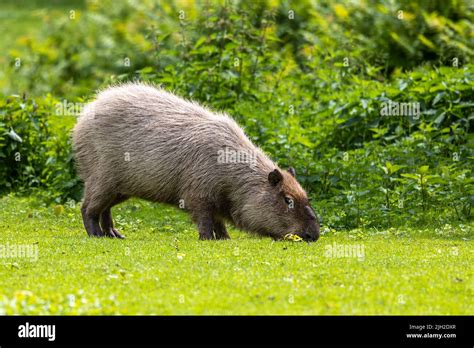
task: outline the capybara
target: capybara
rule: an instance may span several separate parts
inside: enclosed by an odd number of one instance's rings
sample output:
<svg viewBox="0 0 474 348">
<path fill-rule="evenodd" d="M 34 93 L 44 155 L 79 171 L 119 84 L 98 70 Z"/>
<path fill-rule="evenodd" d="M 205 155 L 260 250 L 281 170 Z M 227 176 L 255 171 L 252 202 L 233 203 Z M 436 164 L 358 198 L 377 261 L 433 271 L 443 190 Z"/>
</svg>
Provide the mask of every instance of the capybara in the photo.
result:
<svg viewBox="0 0 474 348">
<path fill-rule="evenodd" d="M 189 212 L 198 229 L 200 239 L 229 239 L 224 221 L 232 222 L 237 228 L 276 239 L 280 239 L 289 234 L 297 235 L 307 241 L 316 241 L 319 237 L 319 221 L 308 200 L 307 195 L 295 178 L 294 169 L 282 170 L 251 142 L 234 120 L 225 114 L 212 112 L 194 102 L 183 99 L 158 87 L 141 83 L 129 83 L 111 87 L 100 92 L 95 100 L 85 107 L 73 131 L 73 146 L 79 174 L 85 185 L 81 210 L 85 228 L 89 236 L 124 237 L 114 228 L 111 212 L 112 207 L 132 197 L 137 197 L 151 201 L 173 204 Z"/>
</svg>

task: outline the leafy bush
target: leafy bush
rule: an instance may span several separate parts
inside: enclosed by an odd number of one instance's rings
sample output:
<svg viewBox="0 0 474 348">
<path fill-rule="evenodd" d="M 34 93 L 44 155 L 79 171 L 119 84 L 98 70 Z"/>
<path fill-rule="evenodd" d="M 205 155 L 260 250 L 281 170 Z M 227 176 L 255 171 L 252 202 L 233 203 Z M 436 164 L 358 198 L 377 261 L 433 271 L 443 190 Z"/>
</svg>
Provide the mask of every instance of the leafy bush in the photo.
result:
<svg viewBox="0 0 474 348">
<path fill-rule="evenodd" d="M 386 73 L 391 73 L 394 69 L 411 68 L 429 62 L 450 66 L 469 63 L 474 52 L 474 46 L 472 41 L 469 37 L 473 29 L 473 18 L 472 4 L 468 1 L 398 1 L 394 2 L 384 1 L 374 1 L 369 5 L 365 2 L 358 2 L 350 4 L 336 4 L 332 5 L 335 20 L 355 47 L 361 47 L 360 56 L 364 58 L 365 62 L 383 67 Z M 346 37 L 338 32 L 339 37 Z"/>
<path fill-rule="evenodd" d="M 247 65 L 256 80 L 261 72 L 263 55 L 268 48 L 267 58 L 277 58 L 281 64 L 262 64 L 273 67 L 272 72 L 287 61 L 297 65 L 304 73 L 326 65 L 333 66 L 349 63 L 348 71 L 353 74 L 383 78 L 402 69 L 411 68 L 429 62 L 451 66 L 462 66 L 470 63 L 474 50 L 472 38 L 474 12 L 468 1 L 420 2 L 402 1 L 348 2 L 308 1 L 289 2 L 285 1 L 248 3 L 188 2 L 117 2 L 106 0 L 88 2 L 86 9 L 44 16 L 45 27 L 41 29 L 38 39 L 27 37 L 21 39 L 21 46 L 10 51 L 10 66 L 7 72 L 11 79 L 6 93 L 27 91 L 36 95 L 51 92 L 55 95 L 68 97 L 88 95 L 91 90 L 118 76 L 139 76 L 141 72 L 149 72 L 184 64 L 193 56 L 197 59 L 218 54 L 221 59 L 217 69 L 205 70 L 213 82 L 239 82 L 237 91 L 241 91 L 243 79 L 238 76 Z M 219 77 L 217 70 L 232 66 L 235 58 L 243 59 L 239 70 Z M 15 65 L 19 57 L 22 63 L 19 67 Z M 172 55 L 167 54 L 168 49 L 174 51 Z M 235 89 L 224 89 L 233 93 Z"/>
<path fill-rule="evenodd" d="M 81 190 L 74 168 L 69 132 L 65 131 L 64 127 L 70 127 L 71 122 L 67 123 L 62 120 L 53 120 L 57 102 L 50 96 L 36 100 L 14 95 L 0 101 L 0 195 L 10 191 L 28 193 L 34 191 L 42 192 L 48 201 L 63 202 L 70 198 L 76 200 L 80 200 Z"/>
<path fill-rule="evenodd" d="M 71 97 L 89 94 L 93 85 L 97 87 L 113 73 L 119 74 L 151 64 L 152 58 L 150 51 L 152 44 L 145 40 L 146 18 L 145 14 L 126 2 L 101 1 L 96 3 L 90 2 L 88 11 L 75 10 L 51 15 L 46 14 L 44 20 L 45 24 L 39 39 L 25 37 L 20 40 L 21 46 L 11 51 L 10 56 L 11 65 L 8 72 L 11 77 L 11 88 L 15 91 L 27 92 L 39 96 L 49 93 L 54 95 Z M 21 66 L 15 66 L 19 57 Z"/>
<path fill-rule="evenodd" d="M 140 79 L 160 84 L 178 94 L 226 111 L 237 119 L 252 139 L 283 167 L 293 165 L 327 226 L 342 228 L 422 224 L 472 220 L 472 206 L 474 202 L 472 126 L 474 115 L 473 71 L 470 13 L 466 2 L 454 1 L 437 4 L 376 1 L 372 7 L 363 2 L 344 4 L 324 1 L 238 3 L 211 4 L 135 2 L 104 2 L 93 2 L 75 21 L 65 18 L 53 20 L 43 33 L 44 40 L 25 40 L 28 55 L 35 66 L 29 65 L 13 71 L 17 83 L 35 94 L 41 94 L 51 88 L 57 96 L 91 95 L 95 89 L 113 82 Z M 80 186 L 76 178 L 70 153 L 70 140 L 65 132 L 57 134 L 50 131 L 53 125 L 70 129 L 64 118 L 50 117 L 53 97 L 31 100 L 14 97 L 2 104 L 1 156 L 7 162 L 0 177 L 4 191 L 44 187 L 56 201 L 79 198 Z M 416 110 L 391 116 L 384 114 L 390 104 L 417 106 Z M 18 149 L 28 154 L 24 162 L 16 163 L 13 158 Z M 130 58 L 131 66 L 123 65 L 123 57 Z M 28 140 L 20 143 L 15 135 Z M 452 57 L 459 58 L 454 67 Z M 398 18 L 400 8 L 404 18 Z"/>
</svg>

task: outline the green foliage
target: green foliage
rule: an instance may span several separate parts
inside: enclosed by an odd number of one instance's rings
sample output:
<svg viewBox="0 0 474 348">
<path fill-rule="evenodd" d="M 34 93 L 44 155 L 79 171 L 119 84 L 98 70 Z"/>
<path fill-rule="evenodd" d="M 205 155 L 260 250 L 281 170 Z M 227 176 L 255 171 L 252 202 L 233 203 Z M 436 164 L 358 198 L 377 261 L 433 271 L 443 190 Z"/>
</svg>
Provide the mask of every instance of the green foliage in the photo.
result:
<svg viewBox="0 0 474 348">
<path fill-rule="evenodd" d="M 472 12 L 466 1 L 425 2 L 383 1 L 347 3 L 326 1 L 276 2 L 190 2 L 184 5 L 173 2 L 90 2 L 71 19 L 69 13 L 50 18 L 39 39 L 23 39 L 23 47 L 12 50 L 10 58 L 26 56 L 20 68 L 12 65 L 9 72 L 14 90 L 25 90 L 40 95 L 51 89 L 56 97 L 91 97 L 96 89 L 114 82 L 139 79 L 160 84 L 182 96 L 194 99 L 230 114 L 244 127 L 249 136 L 283 167 L 292 166 L 297 169 L 298 177 L 310 194 L 324 225 L 335 228 L 374 227 L 455 223 L 471 221 L 474 200 L 472 123 L 474 119 Z M 39 121 L 48 124 L 31 135 L 28 162 L 15 163 L 12 158 L 20 144 L 11 129 L 22 138 L 34 132 L 28 104 L 44 104 L 42 98 L 27 101 L 22 110 L 19 97 L 16 103 L 4 103 L 1 110 L 9 123 L 3 124 L 1 143 L 7 165 L 0 178 L 5 184 L 2 192 L 21 189 L 28 193 L 29 187 L 49 187 L 56 200 L 77 199 L 81 187 L 75 179 L 68 138 L 64 132 L 51 139 L 44 130 L 54 124 L 69 130 L 71 125 L 42 113 Z M 391 105 L 412 107 L 408 113 L 399 110 L 390 116 Z"/>
<path fill-rule="evenodd" d="M 153 1 L 133 2 L 105 0 L 88 2 L 86 7 L 71 5 L 72 10 L 51 11 L 42 18 L 46 24 L 39 33 L 39 38 L 21 37 L 21 46 L 10 51 L 8 74 L 14 76 L 7 91 L 26 91 L 39 95 L 49 92 L 61 96 L 81 96 L 100 85 L 111 76 L 115 78 L 124 74 L 135 76 L 167 68 L 176 71 L 182 70 L 177 66 L 194 62 L 199 58 L 220 57 L 218 65 L 211 69 L 204 60 L 193 66 L 208 76 L 213 85 L 224 82 L 237 88 L 224 88 L 224 92 L 241 93 L 243 88 L 242 69 L 249 69 L 253 78 L 249 83 L 255 84 L 265 72 L 279 73 L 278 67 L 288 61 L 296 64 L 305 73 L 322 66 L 339 67 L 349 61 L 348 72 L 379 78 L 385 78 L 404 69 L 413 68 L 425 63 L 459 66 L 469 64 L 474 53 L 472 36 L 474 12 L 468 0 L 454 1 L 419 2 L 405 1 L 363 1 L 354 3 L 321 1 L 234 2 L 190 2 L 178 4 L 172 1 L 165 3 Z M 231 69 L 236 57 L 242 60 L 239 69 Z M 14 65 L 17 58 L 23 59 L 21 68 Z M 262 71 L 261 65 L 272 68 L 268 71 Z M 188 87 L 196 91 L 201 84 Z"/>
<path fill-rule="evenodd" d="M 471 34 L 474 27 L 472 21 L 474 17 L 470 1 L 379 1 L 368 1 L 355 2 L 348 5 L 343 3 L 332 5 L 336 21 L 341 26 L 341 31 L 334 34 L 344 38 L 353 46 L 360 47 L 360 53 L 366 63 L 379 65 L 384 67 L 385 73 L 389 73 L 396 69 L 405 68 L 411 68 L 427 62 L 446 64 L 451 67 L 457 60 L 464 64 L 470 62 L 474 51 L 474 47 Z"/>
<path fill-rule="evenodd" d="M 57 103 L 51 96 L 34 100 L 14 95 L 4 100 L 0 100 L 0 194 L 12 191 L 26 193 L 39 190 L 45 197 L 49 201 L 63 202 L 69 198 L 76 200 L 80 199 L 81 190 L 74 169 L 69 132 L 65 131 L 64 127 L 70 128 L 71 123 L 60 119 L 64 115 L 52 116 L 55 112 Z"/>
<path fill-rule="evenodd" d="M 120 2 L 120 6 L 115 6 L 115 2 L 103 1 L 99 3 L 90 3 L 88 12 L 73 6 L 71 10 L 63 10 L 59 13 L 55 12 L 46 15 L 43 19 L 45 23 L 42 34 L 41 39 L 37 40 L 31 37 L 23 37 L 20 41 L 22 45 L 18 48 L 10 51 L 10 66 L 7 71 L 13 77 L 11 82 L 15 90 L 40 95 L 51 92 L 55 95 L 71 97 L 90 93 L 91 86 L 98 86 L 108 77 L 111 72 L 119 73 L 151 64 L 152 57 L 149 53 L 151 46 L 144 38 L 146 23 L 146 19 L 142 11 L 139 15 L 128 2 Z M 15 66 L 17 58 L 21 58 L 21 67 Z"/>
</svg>

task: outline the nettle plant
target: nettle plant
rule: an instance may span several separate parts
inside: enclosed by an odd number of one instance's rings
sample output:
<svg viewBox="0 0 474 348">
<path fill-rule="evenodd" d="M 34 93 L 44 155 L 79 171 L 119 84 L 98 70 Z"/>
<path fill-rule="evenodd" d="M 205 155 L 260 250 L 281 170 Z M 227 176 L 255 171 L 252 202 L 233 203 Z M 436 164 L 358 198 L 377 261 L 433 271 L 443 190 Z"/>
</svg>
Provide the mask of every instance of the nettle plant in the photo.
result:
<svg viewBox="0 0 474 348">
<path fill-rule="evenodd" d="M 383 179 L 383 184 L 380 188 L 385 197 L 385 207 L 390 210 L 392 199 L 391 195 L 395 192 L 400 192 L 395 190 L 395 185 L 397 181 L 397 177 L 396 173 L 401 169 L 406 166 L 393 164 L 386 160 L 385 165 L 378 165 L 383 170 L 384 174 Z M 400 206 L 400 199 L 400 197 L 398 197 L 397 201 Z"/>
<path fill-rule="evenodd" d="M 434 192 L 433 185 L 435 181 L 439 176 L 435 174 L 430 175 L 429 166 L 425 165 L 420 167 L 419 167 L 415 173 L 402 173 L 401 176 L 405 179 L 399 179 L 403 184 L 407 184 L 412 187 L 419 192 L 420 198 L 420 203 L 423 211 L 426 211 L 429 203 L 430 194 L 431 196 Z"/>
<path fill-rule="evenodd" d="M 0 194 L 4 194 L 12 191 L 25 194 L 33 192 L 41 194 L 47 202 L 64 202 L 70 199 L 77 201 L 81 198 L 81 186 L 76 176 L 69 134 L 67 130 L 75 120 L 62 115 L 55 116 L 56 107 L 59 102 L 50 96 L 43 98 L 31 99 L 24 96 L 14 95 L 0 101 Z"/>
<path fill-rule="evenodd" d="M 156 44 L 157 66 L 138 70 L 140 78 L 153 81 L 173 90 L 178 90 L 184 95 L 203 102 L 211 102 L 214 107 L 232 110 L 237 102 L 244 102 L 248 100 L 253 102 L 268 98 L 267 92 L 275 85 L 268 82 L 268 77 L 278 73 L 283 63 L 282 57 L 271 53 L 276 49 L 275 23 L 272 12 L 265 10 L 260 16 L 248 10 L 226 5 L 204 8 L 197 18 L 193 18 L 184 10 L 178 11 L 175 18 L 178 31 L 174 33 L 153 29 L 147 38 Z"/>
</svg>

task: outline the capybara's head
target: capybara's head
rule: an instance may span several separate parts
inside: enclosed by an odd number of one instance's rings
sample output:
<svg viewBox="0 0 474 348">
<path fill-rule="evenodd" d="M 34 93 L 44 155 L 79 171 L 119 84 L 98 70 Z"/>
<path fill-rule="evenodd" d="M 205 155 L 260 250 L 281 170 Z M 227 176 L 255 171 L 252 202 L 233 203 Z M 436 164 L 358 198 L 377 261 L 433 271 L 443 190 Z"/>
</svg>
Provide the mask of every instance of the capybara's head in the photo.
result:
<svg viewBox="0 0 474 348">
<path fill-rule="evenodd" d="M 254 230 L 261 234 L 268 235 L 276 239 L 281 239 L 290 234 L 299 235 L 304 241 L 316 241 L 320 235 L 320 227 L 318 219 L 308 200 L 307 195 L 296 179 L 296 173 L 292 167 L 287 171 L 276 169 L 272 171 L 268 174 L 268 181 L 264 184 L 265 188 L 260 188 L 256 198 L 257 202 L 252 202 L 255 209 L 252 224 Z"/>
</svg>

